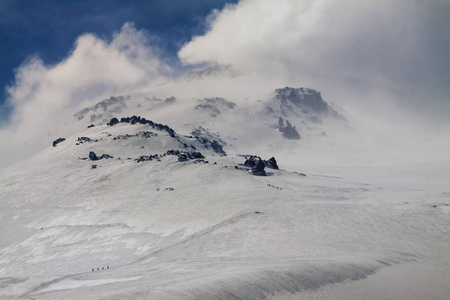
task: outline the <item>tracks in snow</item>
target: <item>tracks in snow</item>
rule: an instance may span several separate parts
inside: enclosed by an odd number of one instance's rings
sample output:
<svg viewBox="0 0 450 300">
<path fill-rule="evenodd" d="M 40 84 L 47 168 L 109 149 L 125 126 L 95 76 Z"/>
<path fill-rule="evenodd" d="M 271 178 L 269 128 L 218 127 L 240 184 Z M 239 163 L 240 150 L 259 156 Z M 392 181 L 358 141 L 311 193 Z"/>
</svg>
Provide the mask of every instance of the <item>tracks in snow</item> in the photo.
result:
<svg viewBox="0 0 450 300">
<path fill-rule="evenodd" d="M 172 249 L 201 237 L 210 233 L 227 225 L 241 220 L 247 217 L 255 214 L 255 212 L 248 213 L 243 213 L 225 220 L 221 222 L 211 226 L 205 228 L 187 237 L 180 241 L 164 247 L 154 251 L 140 258 L 125 264 L 120 265 L 116 265 L 115 269 L 122 268 L 133 265 L 146 260 L 156 255 L 168 250 Z M 54 284 L 73 277 L 85 274 L 92 274 L 88 271 L 84 272 L 71 274 L 66 275 L 38 285 L 26 293 L 22 294 L 20 298 L 34 299 L 29 295 L 35 294 L 44 289 Z"/>
</svg>

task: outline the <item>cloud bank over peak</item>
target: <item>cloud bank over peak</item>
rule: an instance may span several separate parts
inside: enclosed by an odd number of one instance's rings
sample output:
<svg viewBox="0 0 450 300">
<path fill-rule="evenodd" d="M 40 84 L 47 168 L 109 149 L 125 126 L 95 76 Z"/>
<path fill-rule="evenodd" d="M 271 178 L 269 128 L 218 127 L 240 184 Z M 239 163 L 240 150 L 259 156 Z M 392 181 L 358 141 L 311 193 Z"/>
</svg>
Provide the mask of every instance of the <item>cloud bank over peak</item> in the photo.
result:
<svg viewBox="0 0 450 300">
<path fill-rule="evenodd" d="M 74 111 L 79 108 L 108 97 L 165 81 L 172 71 L 168 65 L 162 63 L 151 44 L 151 38 L 146 32 L 136 29 L 132 23 L 127 23 L 108 41 L 91 34 L 84 34 L 77 39 L 71 53 L 59 63 L 52 65 L 46 65 L 42 59 L 36 56 L 30 58 L 17 69 L 14 84 L 7 88 L 9 105 L 13 108 L 9 124 L 4 124 L 0 130 L 0 136 L 4 142 L 0 152 L 7 152 L 4 148 L 45 135 L 53 122 L 73 115 Z"/>
<path fill-rule="evenodd" d="M 132 24 L 127 23 L 122 28 L 120 32 L 115 34 L 109 43 L 91 34 L 86 34 L 79 37 L 76 42 L 72 53 L 66 59 L 55 65 L 47 67 L 39 57 L 32 57 L 17 69 L 15 85 L 8 88 L 11 103 L 14 107 L 13 117 L 16 121 L 27 117 L 26 111 L 40 109 L 44 113 L 47 107 L 62 108 L 77 106 L 98 97 L 136 88 L 161 81 L 170 70 L 168 66 L 162 64 L 152 51 L 148 44 L 148 39 L 144 32 L 136 30 Z"/>
<path fill-rule="evenodd" d="M 179 58 L 186 64 L 213 63 L 226 64 L 261 75 L 299 81 L 321 89 L 342 90 L 346 88 L 367 96 L 372 92 L 375 99 L 383 96 L 376 94 L 381 90 L 418 110 L 422 110 L 430 104 L 423 101 L 424 96 L 432 96 L 438 108 L 432 112 L 445 110 L 449 114 L 448 96 L 450 92 L 450 63 L 446 53 L 450 53 L 450 37 L 447 33 L 450 26 L 450 6 L 443 1 L 411 1 L 407 0 L 391 1 L 386 0 L 372 1 L 340 0 L 336 1 L 318 0 L 242 0 L 236 5 L 230 5 L 210 17 L 209 30 L 205 35 L 196 37 L 179 51 Z"/>
</svg>

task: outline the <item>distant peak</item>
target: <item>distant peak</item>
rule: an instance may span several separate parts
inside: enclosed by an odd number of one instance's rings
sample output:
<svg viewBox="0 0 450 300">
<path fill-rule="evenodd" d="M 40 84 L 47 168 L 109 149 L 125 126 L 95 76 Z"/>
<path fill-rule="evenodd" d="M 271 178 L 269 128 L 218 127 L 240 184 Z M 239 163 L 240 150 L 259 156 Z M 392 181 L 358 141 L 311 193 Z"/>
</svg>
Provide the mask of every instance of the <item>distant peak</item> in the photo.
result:
<svg viewBox="0 0 450 300">
<path fill-rule="evenodd" d="M 336 110 L 323 100 L 321 93 L 313 89 L 300 87 L 301 88 L 284 87 L 286 88 L 276 89 L 275 94 L 276 99 L 280 100 L 282 106 L 287 106 L 291 104 L 297 107 L 308 112 L 309 113 L 313 113 L 319 115 L 329 115 L 338 118 L 342 118 Z"/>
</svg>

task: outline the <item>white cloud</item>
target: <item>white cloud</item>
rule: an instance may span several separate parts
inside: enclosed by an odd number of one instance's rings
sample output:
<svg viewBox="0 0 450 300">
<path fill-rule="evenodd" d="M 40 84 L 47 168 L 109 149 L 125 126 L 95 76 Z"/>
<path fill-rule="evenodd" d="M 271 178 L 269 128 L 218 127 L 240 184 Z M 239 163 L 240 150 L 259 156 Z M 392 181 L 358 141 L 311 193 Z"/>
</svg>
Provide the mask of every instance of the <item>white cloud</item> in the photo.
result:
<svg viewBox="0 0 450 300">
<path fill-rule="evenodd" d="M 75 43 L 73 51 L 62 61 L 54 65 L 48 66 L 38 57 L 32 57 L 22 64 L 17 70 L 14 84 L 8 88 L 9 100 L 13 110 L 9 125 L 4 126 L 0 131 L 0 136 L 2 140 L 0 151 L 3 155 L 13 149 L 15 144 L 38 139 L 45 135 L 56 119 L 60 119 L 73 114 L 76 109 L 107 97 L 160 82 L 170 73 L 170 68 L 162 63 L 154 54 L 150 45 L 149 37 L 142 31 L 136 30 L 132 24 L 127 23 L 122 27 L 121 31 L 115 34 L 110 42 L 101 39 L 91 34 L 86 34 L 79 37 Z"/>
<path fill-rule="evenodd" d="M 294 87 L 307 86 L 321 91 L 326 101 L 332 101 L 343 107 L 351 125 L 361 132 L 361 139 L 349 140 L 348 145 L 360 146 L 371 151 L 382 153 L 388 152 L 399 157 L 409 156 L 411 152 L 422 153 L 422 159 L 448 159 L 450 116 L 450 36 L 448 32 L 450 25 L 450 6 L 447 1 L 381 0 L 377 1 L 363 0 L 242 0 L 236 5 L 228 6 L 210 17 L 208 31 L 202 36 L 195 37 L 179 51 L 178 56 L 186 64 L 216 63 L 227 64 L 260 78 L 274 78 Z M 430 149 L 435 150 L 436 154 L 430 155 Z"/>
<path fill-rule="evenodd" d="M 186 64 L 196 64 L 206 62 L 232 65 L 243 70 L 265 76 L 280 78 L 302 85 L 308 85 L 326 92 L 339 93 L 343 90 L 354 98 L 366 98 L 372 100 L 363 105 L 373 105 L 383 97 L 395 98 L 403 105 L 432 113 L 440 112 L 441 117 L 447 117 L 442 111 L 449 112 L 448 96 L 450 92 L 450 61 L 447 56 L 450 51 L 450 38 L 448 34 L 450 6 L 442 1 L 379 0 L 375 1 L 340 0 L 336 1 L 320 0 L 242 0 L 237 5 L 229 6 L 214 14 L 209 23 L 210 29 L 205 35 L 196 37 L 179 51 L 179 57 Z M 432 95 L 434 103 L 423 99 Z"/>
</svg>

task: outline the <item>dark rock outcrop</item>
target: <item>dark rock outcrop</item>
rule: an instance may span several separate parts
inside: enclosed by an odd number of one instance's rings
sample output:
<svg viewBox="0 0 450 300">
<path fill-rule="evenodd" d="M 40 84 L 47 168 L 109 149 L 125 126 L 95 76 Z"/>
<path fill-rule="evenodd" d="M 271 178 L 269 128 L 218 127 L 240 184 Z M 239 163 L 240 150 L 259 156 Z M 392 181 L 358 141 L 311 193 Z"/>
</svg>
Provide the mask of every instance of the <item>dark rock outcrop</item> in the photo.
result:
<svg viewBox="0 0 450 300">
<path fill-rule="evenodd" d="M 279 131 L 282 132 L 283 137 L 287 138 L 288 139 L 300 139 L 300 136 L 298 132 L 295 127 L 291 125 L 291 124 L 287 119 L 285 123 L 283 118 L 280 117 L 279 119 L 278 126 Z"/>
<path fill-rule="evenodd" d="M 112 118 L 109 123 L 106 124 L 109 126 L 114 126 L 114 125 L 119 123 L 119 120 L 116 118 Z"/>
<path fill-rule="evenodd" d="M 66 138 L 59 138 L 54 141 L 53 142 L 53 147 L 56 147 L 57 145 L 58 144 L 66 140 L 64 139 Z"/>
<path fill-rule="evenodd" d="M 196 159 L 201 159 L 206 158 L 199 152 L 195 152 L 196 151 L 192 152 L 180 152 L 178 155 L 178 161 L 181 162 Z"/>
<path fill-rule="evenodd" d="M 244 163 L 244 165 L 248 167 L 252 167 L 256 166 L 257 161 L 260 160 L 260 157 L 251 155 L 247 158 L 246 159 Z"/>
<path fill-rule="evenodd" d="M 89 153 L 89 158 L 92 162 L 93 161 L 99 160 L 99 159 L 96 154 L 92 151 Z"/>
<path fill-rule="evenodd" d="M 266 174 L 264 170 L 265 168 L 266 167 L 279 170 L 279 168 L 277 164 L 276 159 L 273 157 L 268 160 L 262 160 L 259 156 L 253 155 L 245 155 L 246 161 L 245 159 L 244 166 L 251 168 L 253 174 L 256 175 L 265 176 Z"/>
<path fill-rule="evenodd" d="M 273 157 L 266 161 L 265 159 L 264 162 L 265 166 L 268 168 L 279 170 L 279 168 L 277 164 L 277 162 L 275 158 L 276 157 Z"/>
<path fill-rule="evenodd" d="M 109 159 L 114 157 L 108 154 L 102 154 L 99 158 L 92 150 L 89 154 L 89 158 L 91 161 L 95 161 L 103 159 Z"/>
<path fill-rule="evenodd" d="M 222 146 L 215 140 L 211 143 L 211 145 L 212 149 L 217 153 L 221 154 L 226 155 L 225 151 L 224 151 Z"/>
<path fill-rule="evenodd" d="M 157 133 L 152 132 L 148 131 L 141 131 L 137 133 L 136 132 L 136 136 L 138 136 L 144 138 L 149 138 L 158 136 Z"/>
<path fill-rule="evenodd" d="M 163 124 L 155 123 L 154 122 L 150 120 L 146 120 L 145 118 L 141 118 L 140 116 L 134 116 L 130 117 L 123 117 L 119 120 L 121 121 L 115 122 L 115 118 L 111 119 L 111 120 L 108 124 L 109 126 L 113 126 L 118 123 L 129 123 L 133 125 L 136 124 L 141 124 L 148 125 L 155 129 L 162 131 L 166 131 L 169 135 L 170 137 L 175 138 L 176 134 L 174 130 L 168 126 Z"/>
<path fill-rule="evenodd" d="M 323 99 L 320 92 L 309 88 L 296 88 L 287 87 L 275 90 L 276 99 L 280 100 L 282 106 L 289 107 L 290 103 L 291 104 L 302 109 L 304 113 L 308 114 L 311 113 L 319 115 L 327 116 L 331 116 L 336 118 L 343 119 L 343 117 L 332 107 L 326 102 Z"/>
<path fill-rule="evenodd" d="M 260 159 L 258 161 L 257 159 L 255 166 L 253 166 L 251 170 L 252 170 L 252 174 L 258 176 L 266 176 L 265 167 L 265 166 L 264 162 Z"/>
<path fill-rule="evenodd" d="M 204 145 L 206 149 L 209 149 L 210 146 L 214 151 L 215 152 L 224 156 L 226 156 L 226 152 L 224 150 L 222 144 L 221 146 L 217 140 L 214 140 L 212 141 L 206 137 L 198 136 L 194 136 L 195 140 L 196 139 Z M 195 147 L 191 145 L 191 148 L 195 149 Z"/>
<path fill-rule="evenodd" d="M 189 138 L 194 138 L 204 145 L 205 149 L 209 149 L 210 146 L 215 152 L 224 156 L 226 156 L 226 152 L 224 151 L 223 146 L 227 144 L 221 139 L 220 138 L 219 134 L 215 134 L 200 126 L 191 132 L 192 136 L 185 136 Z"/>
<path fill-rule="evenodd" d="M 199 152 L 195 151 L 191 152 L 187 152 L 178 150 L 168 150 L 167 152 L 161 155 L 156 154 L 148 156 L 144 155 L 135 160 L 138 162 L 151 161 L 155 159 L 159 161 L 161 157 L 168 156 L 178 156 L 178 162 L 182 162 L 190 160 L 202 160 L 205 158 L 203 154 Z"/>
<path fill-rule="evenodd" d="M 77 140 L 79 144 L 90 142 L 93 141 L 88 137 L 78 137 L 78 138 Z"/>
<path fill-rule="evenodd" d="M 155 155 L 148 155 L 150 156 L 145 155 L 141 156 L 137 159 L 136 158 L 137 163 L 142 162 L 155 160 L 159 160 L 160 156 L 157 154 L 153 154 Z"/>
</svg>

